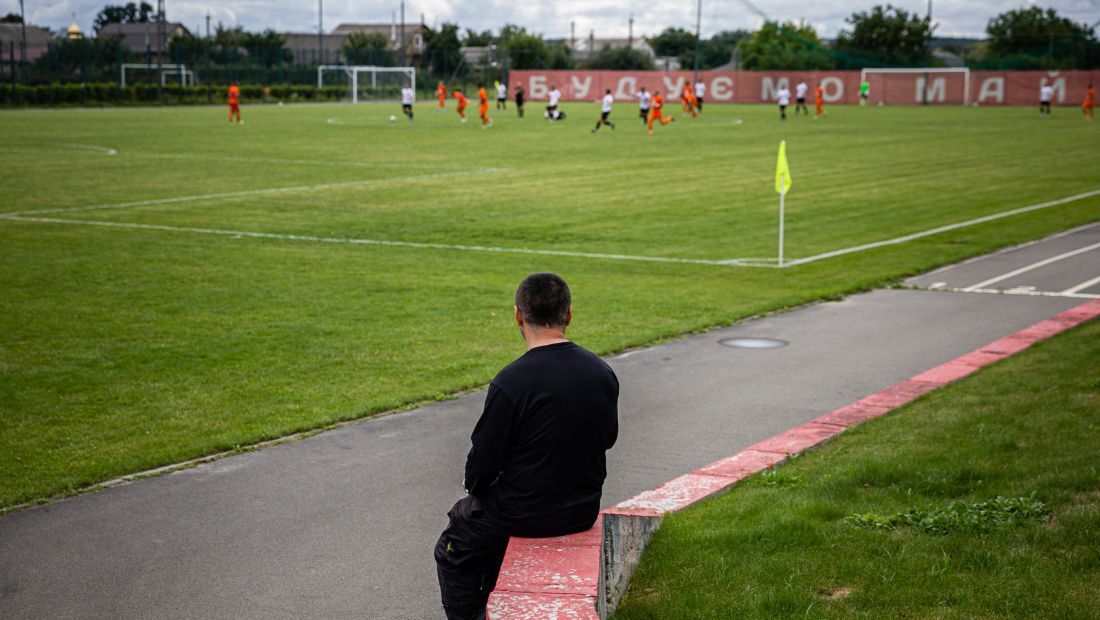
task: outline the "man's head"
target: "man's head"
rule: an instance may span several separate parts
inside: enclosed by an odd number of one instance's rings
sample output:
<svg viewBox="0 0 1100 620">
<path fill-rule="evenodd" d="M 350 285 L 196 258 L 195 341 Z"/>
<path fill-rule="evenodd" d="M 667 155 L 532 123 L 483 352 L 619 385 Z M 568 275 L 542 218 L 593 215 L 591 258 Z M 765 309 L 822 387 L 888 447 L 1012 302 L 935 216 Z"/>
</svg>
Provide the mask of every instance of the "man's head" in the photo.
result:
<svg viewBox="0 0 1100 620">
<path fill-rule="evenodd" d="M 567 283 L 559 276 L 553 273 L 543 272 L 529 275 L 520 283 L 515 295 L 517 321 L 522 320 L 521 329 L 525 326 L 529 329 L 536 330 L 551 328 L 564 330 L 571 320 L 571 294 Z"/>
</svg>

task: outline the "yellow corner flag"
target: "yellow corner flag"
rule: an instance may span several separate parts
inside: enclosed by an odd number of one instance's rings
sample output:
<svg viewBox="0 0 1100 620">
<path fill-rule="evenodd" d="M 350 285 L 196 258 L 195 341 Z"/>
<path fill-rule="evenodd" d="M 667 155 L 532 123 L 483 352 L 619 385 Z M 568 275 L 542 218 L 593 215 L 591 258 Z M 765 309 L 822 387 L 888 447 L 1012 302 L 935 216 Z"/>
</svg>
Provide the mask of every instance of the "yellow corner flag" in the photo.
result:
<svg viewBox="0 0 1100 620">
<path fill-rule="evenodd" d="M 778 154 L 775 183 L 775 191 L 781 195 L 785 195 L 792 185 L 792 181 L 786 154 L 785 140 L 780 142 Z"/>
</svg>

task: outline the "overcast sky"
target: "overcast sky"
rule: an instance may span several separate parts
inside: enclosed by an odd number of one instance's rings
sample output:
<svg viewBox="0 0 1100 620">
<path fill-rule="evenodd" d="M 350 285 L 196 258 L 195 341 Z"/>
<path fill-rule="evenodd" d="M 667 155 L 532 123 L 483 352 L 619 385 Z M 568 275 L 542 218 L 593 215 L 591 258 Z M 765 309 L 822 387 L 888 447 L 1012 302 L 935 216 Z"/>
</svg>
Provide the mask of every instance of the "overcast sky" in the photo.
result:
<svg viewBox="0 0 1100 620">
<path fill-rule="evenodd" d="M 622 0 L 406 0 L 405 17 L 408 22 L 419 21 L 422 13 L 429 27 L 448 21 L 479 30 L 496 29 L 507 23 L 515 23 L 554 39 L 567 37 L 574 21 L 578 39 L 594 30 L 597 37 L 626 36 L 632 10 Z M 832 38 L 845 26 L 844 19 L 855 11 L 864 11 L 880 1 L 848 2 L 837 0 L 703 0 L 702 25 L 704 36 L 723 30 L 758 28 L 764 18 L 750 6 L 757 7 L 772 20 L 807 20 L 823 37 Z M 213 24 L 239 25 L 248 30 L 317 31 L 318 0 L 237 0 L 218 2 L 167 0 L 166 12 L 170 21 L 179 21 L 192 30 L 203 28 L 206 14 L 211 14 Z M 1061 15 L 1090 25 L 1100 19 L 1100 0 L 1052 0 L 1045 2 L 978 0 L 933 0 L 933 15 L 939 35 L 982 36 L 988 19 L 1004 11 L 1033 4 L 1056 9 Z M 106 4 L 125 4 L 126 0 L 25 0 L 28 22 L 59 30 L 67 27 L 74 15 L 79 26 L 88 31 L 97 12 Z M 638 4 L 633 10 L 635 34 L 655 34 L 669 26 L 694 29 L 696 2 L 689 0 Z M 324 26 L 326 31 L 343 22 L 390 22 L 400 5 L 400 0 L 329 0 L 324 3 Z M 922 14 L 927 10 L 927 0 L 892 0 L 894 5 Z M 19 0 L 0 0 L 0 13 L 19 12 Z M 148 0 L 155 7 L 157 0 Z"/>
</svg>

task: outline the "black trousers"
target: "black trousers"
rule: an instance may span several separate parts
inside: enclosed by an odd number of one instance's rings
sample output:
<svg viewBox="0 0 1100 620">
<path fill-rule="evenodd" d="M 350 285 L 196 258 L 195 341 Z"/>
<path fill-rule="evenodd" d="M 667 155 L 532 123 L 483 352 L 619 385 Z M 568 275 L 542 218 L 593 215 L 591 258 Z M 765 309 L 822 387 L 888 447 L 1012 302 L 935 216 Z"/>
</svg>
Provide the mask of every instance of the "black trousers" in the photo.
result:
<svg viewBox="0 0 1100 620">
<path fill-rule="evenodd" d="M 448 513 L 449 523 L 436 543 L 434 554 L 444 611 L 448 620 L 463 620 L 484 619 L 487 599 L 495 586 L 504 557 L 509 539 L 482 509 L 479 500 L 473 496 L 468 496 L 455 503 Z"/>
</svg>

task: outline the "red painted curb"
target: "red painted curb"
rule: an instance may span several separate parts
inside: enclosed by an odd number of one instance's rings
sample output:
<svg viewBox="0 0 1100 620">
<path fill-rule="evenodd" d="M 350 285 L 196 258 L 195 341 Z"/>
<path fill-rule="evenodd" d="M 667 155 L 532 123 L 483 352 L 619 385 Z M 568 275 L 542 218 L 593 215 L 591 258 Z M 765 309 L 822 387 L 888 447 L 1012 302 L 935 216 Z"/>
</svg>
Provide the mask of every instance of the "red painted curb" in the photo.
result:
<svg viewBox="0 0 1100 620">
<path fill-rule="evenodd" d="M 574 535 L 543 539 L 514 538 L 510 541 L 497 586 L 489 599 L 488 616 L 490 620 L 516 620 L 553 618 L 590 620 L 600 618 L 598 613 L 602 564 L 601 545 L 605 545 L 602 523 L 603 516 L 659 519 L 665 514 L 680 510 L 702 499 L 723 492 L 742 479 L 775 466 L 790 457 L 822 444 L 849 428 L 898 408 L 931 391 L 970 375 L 978 369 L 1015 354 L 1038 342 L 1100 316 L 1100 300 L 1093 300 L 1066 311 L 839 409 L 753 445 L 731 456 L 714 462 L 602 511 L 601 517 L 592 529 Z"/>
</svg>

